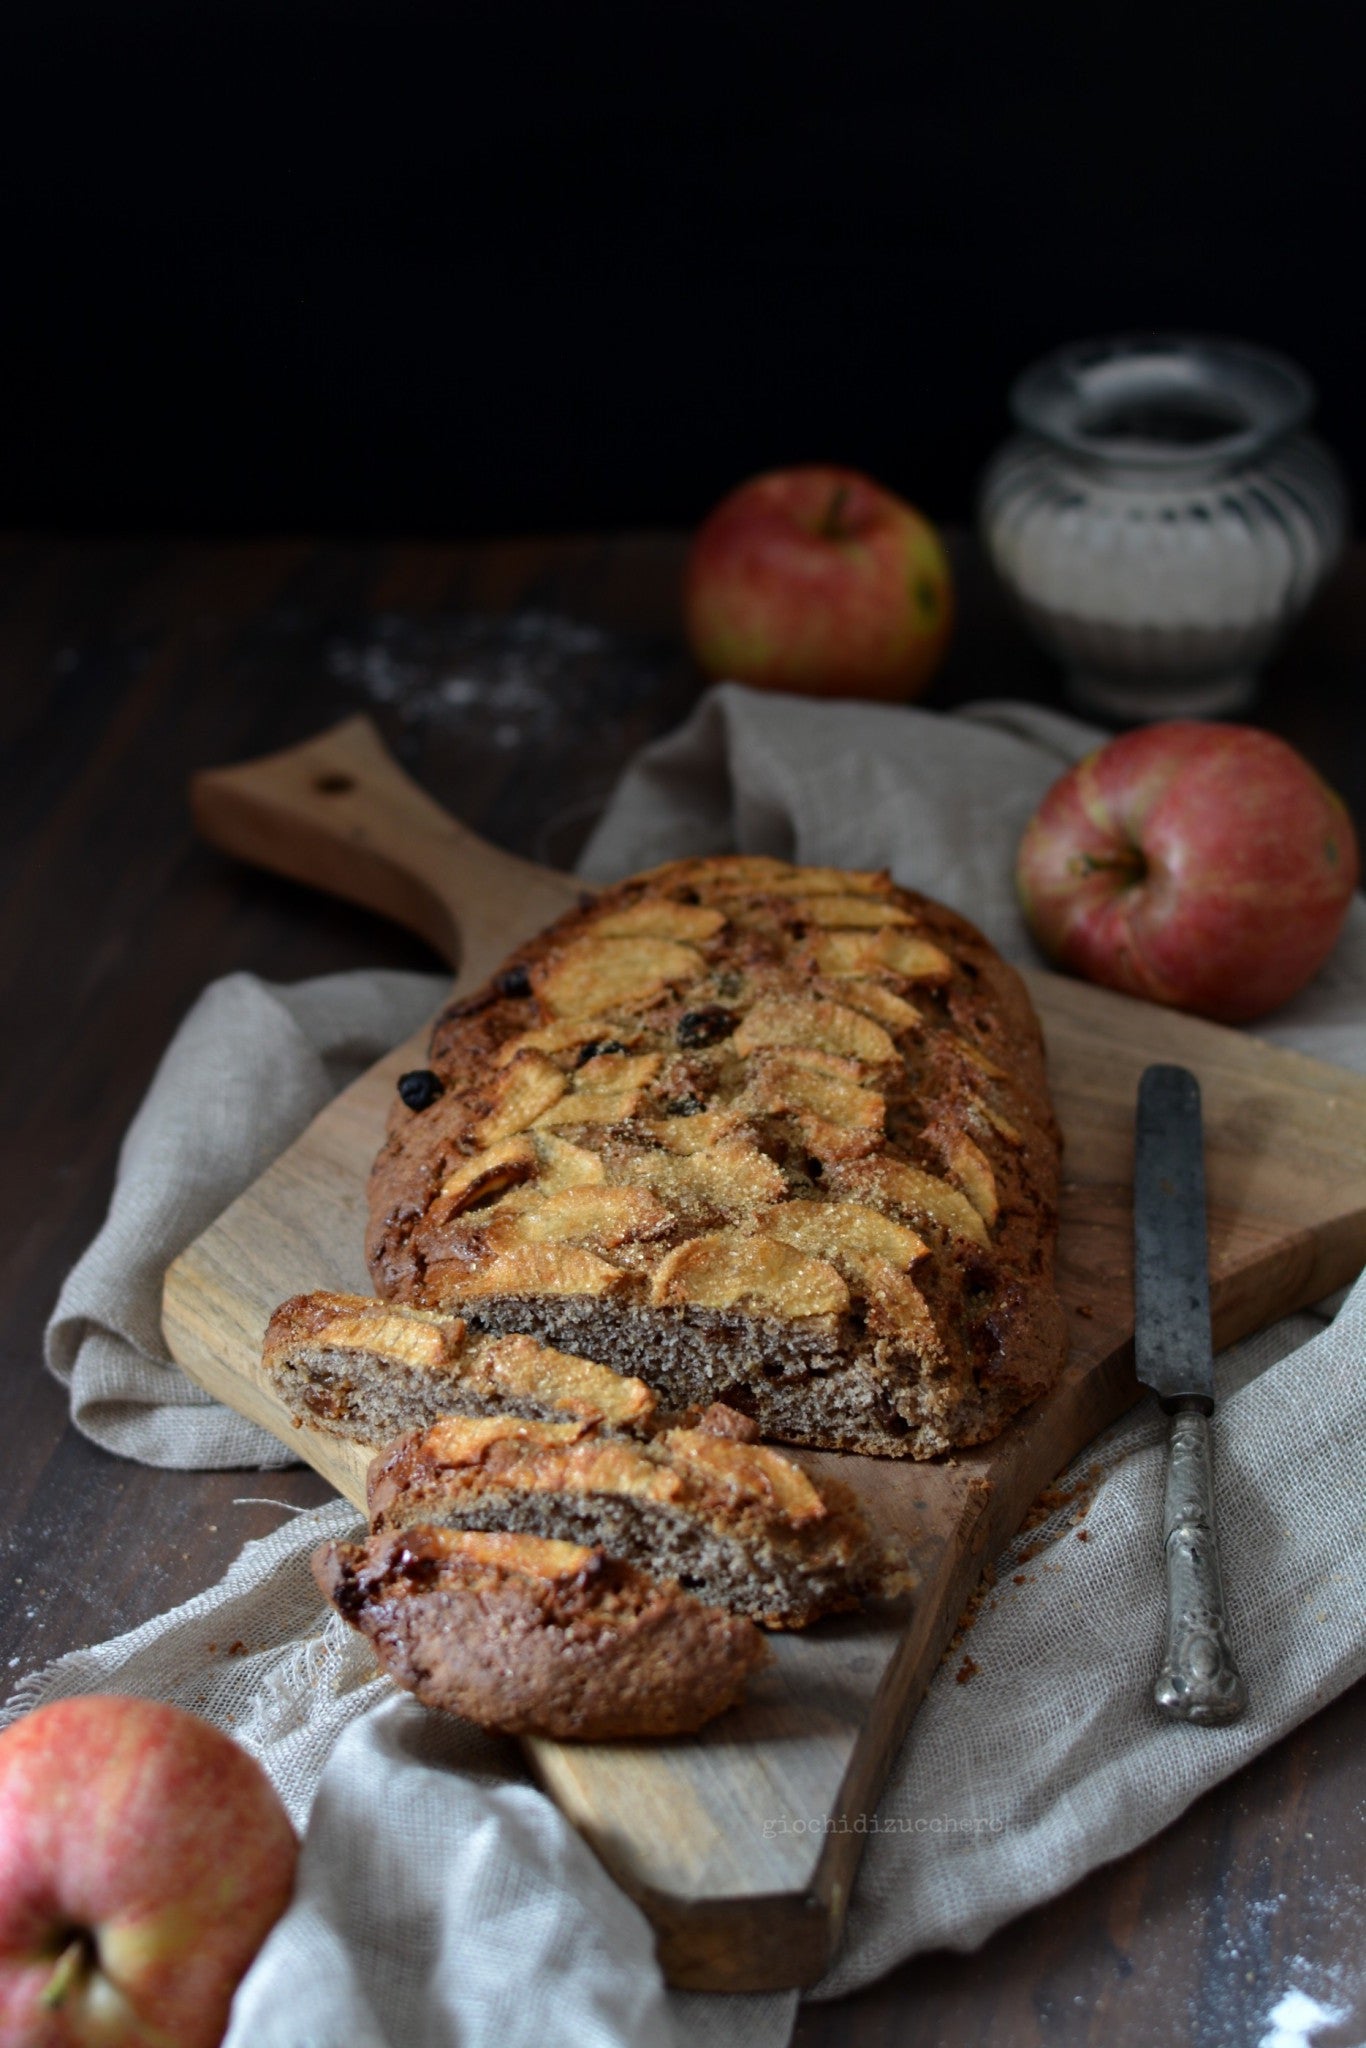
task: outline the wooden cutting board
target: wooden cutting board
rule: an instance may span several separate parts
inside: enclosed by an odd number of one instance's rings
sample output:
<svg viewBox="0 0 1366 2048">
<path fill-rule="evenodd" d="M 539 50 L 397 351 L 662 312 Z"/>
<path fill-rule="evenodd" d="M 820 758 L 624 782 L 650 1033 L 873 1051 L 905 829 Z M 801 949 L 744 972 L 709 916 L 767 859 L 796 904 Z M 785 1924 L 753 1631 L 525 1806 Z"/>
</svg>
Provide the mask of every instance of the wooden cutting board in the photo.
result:
<svg viewBox="0 0 1366 2048">
<path fill-rule="evenodd" d="M 1133 1399 L 1130 1195 L 1133 1103 L 1139 1071 L 1154 1059 L 1189 1065 L 1204 1093 L 1215 1341 L 1222 1346 L 1350 1281 L 1366 1261 L 1366 1081 L 1239 1034 L 1050 974 L 1027 977 L 1047 1036 L 1051 1083 L 1066 1142 L 1059 1287 L 1071 1314 L 1071 1358 L 1059 1385 L 987 1447 L 935 1464 L 801 1454 L 853 1484 L 878 1524 L 905 1537 L 919 1584 L 914 1603 L 900 1615 L 841 1619 L 772 1639 L 776 1659 L 742 1706 L 692 1740 L 656 1744 L 526 1745 L 538 1777 L 653 1921 L 670 1981 L 691 1988 L 751 1990 L 810 1984 L 822 1975 L 837 1943 L 863 1837 L 856 1820 L 873 1812 L 887 1768 L 983 1567 L 1011 1537 L 1040 1490 Z M 577 882 L 505 855 L 470 834 L 406 778 L 363 717 L 283 756 L 198 777 L 193 796 L 200 829 L 235 854 L 356 899 L 413 927 L 459 965 L 458 987 L 477 985 L 509 949 L 577 898 Z M 357 1504 L 364 1502 L 364 1455 L 292 1420 L 261 1380 L 257 1358 L 267 1316 L 283 1297 L 316 1287 L 370 1291 L 362 1256 L 365 1183 L 400 1071 L 423 1062 L 425 1033 L 352 1085 L 168 1271 L 163 1322 L 173 1356 L 206 1389 L 271 1430 Z"/>
</svg>

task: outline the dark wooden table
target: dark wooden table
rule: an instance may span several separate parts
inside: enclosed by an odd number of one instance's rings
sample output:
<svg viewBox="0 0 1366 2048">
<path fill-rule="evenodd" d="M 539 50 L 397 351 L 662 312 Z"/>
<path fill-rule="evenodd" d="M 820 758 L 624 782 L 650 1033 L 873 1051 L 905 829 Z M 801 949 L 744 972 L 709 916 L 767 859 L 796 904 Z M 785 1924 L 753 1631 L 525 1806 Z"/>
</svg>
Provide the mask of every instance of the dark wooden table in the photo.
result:
<svg viewBox="0 0 1366 2048">
<path fill-rule="evenodd" d="M 13 1681 L 61 1651 L 120 1632 L 215 1581 L 245 1541 L 279 1524 L 278 1502 L 312 1506 L 327 1490 L 312 1472 L 179 1474 L 151 1471 L 104 1455 L 68 1427 L 63 1393 L 40 1369 L 41 1332 L 64 1274 L 103 1219 L 122 1133 L 176 1024 L 207 980 L 237 968 L 284 980 L 360 965 L 435 966 L 420 942 L 360 912 L 227 862 L 192 838 L 184 798 L 190 771 L 278 749 L 362 707 L 375 713 L 404 762 L 448 805 L 500 844 L 567 865 L 627 755 L 685 714 L 701 687 L 677 637 L 678 538 L 646 536 L 460 546 L 430 544 L 73 542 L 20 536 L 0 544 L 0 811 L 4 824 L 0 1094 L 6 1134 L 0 1237 L 6 1394 L 0 1522 L 9 1595 L 0 1618 L 0 1669 Z M 800 2048 L 990 2041 L 994 2046 L 1167 2043 L 1229 2048 L 1260 2042 L 1279 2000 L 1296 1989 L 1342 2017 L 1314 2035 L 1315 2048 L 1360 2042 L 1366 2032 L 1361 1827 L 1366 1808 L 1366 1685 L 1325 1710 L 1144 1849 L 1003 1931 L 975 1956 L 929 1955 L 842 2005 L 805 2007 L 796 2034 Z M 1292 739 L 1337 784 L 1366 825 L 1366 549 L 1353 553 L 1271 675 L 1257 718 Z M 958 543 L 962 620 L 953 656 L 930 701 L 942 706 L 993 695 L 1062 702 L 1055 672 L 1025 641 L 968 543 Z M 496 620 L 515 611 L 521 620 L 513 650 Z"/>
</svg>

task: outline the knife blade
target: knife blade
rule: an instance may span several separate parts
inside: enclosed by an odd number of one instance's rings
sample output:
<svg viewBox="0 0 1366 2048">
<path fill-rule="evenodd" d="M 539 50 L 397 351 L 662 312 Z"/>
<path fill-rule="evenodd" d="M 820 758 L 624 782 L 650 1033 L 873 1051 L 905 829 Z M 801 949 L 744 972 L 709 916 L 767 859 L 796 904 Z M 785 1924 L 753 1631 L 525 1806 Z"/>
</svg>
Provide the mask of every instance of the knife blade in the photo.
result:
<svg viewBox="0 0 1366 2048">
<path fill-rule="evenodd" d="M 1170 1717 L 1200 1723 L 1228 1722 L 1243 1712 L 1247 1694 L 1231 1648 L 1216 1533 L 1210 1423 L 1215 1404 L 1210 1311 L 1201 1099 L 1195 1076 L 1179 1066 L 1155 1065 L 1140 1080 L 1135 1131 L 1135 1355 L 1137 1375 L 1172 1416 L 1164 1507 L 1164 1551 L 1167 1585 L 1165 1648 L 1154 1688 L 1155 1703 Z"/>
</svg>

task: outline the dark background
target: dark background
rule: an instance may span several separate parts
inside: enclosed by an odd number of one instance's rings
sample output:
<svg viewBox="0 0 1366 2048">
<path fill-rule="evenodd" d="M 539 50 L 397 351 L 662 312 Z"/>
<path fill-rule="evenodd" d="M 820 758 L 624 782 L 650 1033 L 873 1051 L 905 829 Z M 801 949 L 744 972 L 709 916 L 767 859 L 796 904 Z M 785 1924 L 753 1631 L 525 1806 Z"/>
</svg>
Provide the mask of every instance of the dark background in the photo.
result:
<svg viewBox="0 0 1366 2048">
<path fill-rule="evenodd" d="M 1320 423 L 1358 487 L 1366 471 L 1366 322 L 1360 285 L 1365 8 L 1319 0 L 1250 5 L 953 5 L 600 5 L 591 0 L 443 0 L 11 0 L 0 35 L 0 363 L 5 392 L 0 524 L 74 527 L 478 534 L 688 522 L 745 472 L 820 456 L 863 464 L 946 520 L 966 517 L 981 464 L 1006 427 L 1005 390 L 1014 371 L 1047 346 L 1088 333 L 1167 324 L 1241 334 L 1288 350 L 1320 385 Z"/>
</svg>

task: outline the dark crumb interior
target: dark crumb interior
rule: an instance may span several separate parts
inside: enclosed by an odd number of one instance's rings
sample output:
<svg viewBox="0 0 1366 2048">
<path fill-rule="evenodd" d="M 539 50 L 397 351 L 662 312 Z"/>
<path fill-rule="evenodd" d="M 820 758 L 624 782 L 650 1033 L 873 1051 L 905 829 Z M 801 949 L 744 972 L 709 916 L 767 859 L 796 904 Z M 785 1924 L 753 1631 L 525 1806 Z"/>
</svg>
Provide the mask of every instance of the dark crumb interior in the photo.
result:
<svg viewBox="0 0 1366 2048">
<path fill-rule="evenodd" d="M 778 1626 L 800 1626 L 822 1612 L 855 1604 L 860 1589 L 851 1585 L 848 1569 L 815 1567 L 800 1553 L 785 1555 L 777 1544 L 728 1538 L 693 1517 L 655 1502 L 640 1502 L 629 1497 L 534 1490 L 470 1488 L 441 1493 L 419 1492 L 385 1511 L 383 1529 L 423 1526 L 532 1534 L 601 1547 L 608 1555 L 672 1580 L 707 1603 Z"/>
</svg>

